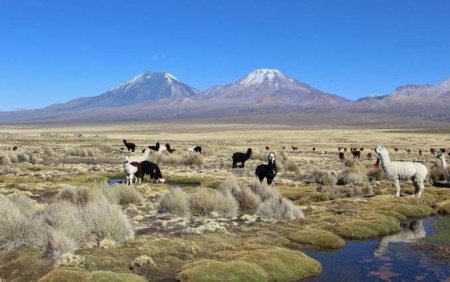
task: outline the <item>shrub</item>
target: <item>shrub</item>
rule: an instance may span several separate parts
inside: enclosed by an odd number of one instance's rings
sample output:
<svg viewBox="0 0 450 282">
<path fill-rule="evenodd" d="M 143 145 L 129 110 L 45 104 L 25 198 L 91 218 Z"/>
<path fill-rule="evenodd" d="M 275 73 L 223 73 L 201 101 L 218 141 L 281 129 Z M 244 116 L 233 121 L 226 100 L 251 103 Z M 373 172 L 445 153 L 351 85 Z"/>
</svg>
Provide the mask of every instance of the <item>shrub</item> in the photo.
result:
<svg viewBox="0 0 450 282">
<path fill-rule="evenodd" d="M 24 153 L 19 153 L 17 156 L 19 162 L 24 163 L 22 162 L 29 163 L 30 161 L 30 159 L 28 155 Z"/>
<path fill-rule="evenodd" d="M 61 255 L 72 251 L 79 247 L 78 243 L 72 238 L 65 233 L 59 230 L 55 229 L 51 229 L 48 233 L 48 239 L 47 243 L 44 248 L 44 255 L 50 258 L 54 261 L 58 261 Z"/>
<path fill-rule="evenodd" d="M 84 188 L 66 187 L 62 189 L 61 189 L 56 196 L 56 199 L 67 201 L 68 201 L 76 205 L 85 205 L 90 199 L 92 197 L 87 189 Z"/>
<path fill-rule="evenodd" d="M 68 238 L 75 242 L 77 247 L 81 246 L 84 238 L 90 231 L 90 226 L 87 225 L 84 216 L 84 211 L 80 207 L 75 205 L 70 202 L 66 201 L 58 201 L 53 203 L 46 209 L 45 216 L 45 221 L 48 226 L 60 233 L 64 234 Z"/>
<path fill-rule="evenodd" d="M 199 153 L 192 153 L 187 155 L 185 160 L 185 164 L 188 165 L 204 166 L 205 162 L 203 155 Z"/>
<path fill-rule="evenodd" d="M 186 215 L 190 213 L 190 208 L 189 201 L 185 192 L 181 189 L 176 188 L 171 190 L 164 195 L 159 203 L 159 207 L 158 212 L 162 212 L 166 210 L 173 214 L 177 215 L 182 216 Z"/>
<path fill-rule="evenodd" d="M 265 218 L 286 219 L 290 219 L 303 218 L 304 216 L 302 211 L 289 200 L 282 197 L 277 190 L 270 187 L 265 182 L 261 183 L 255 178 L 251 185 L 251 189 L 258 194 L 262 201 L 259 205 L 256 214 L 260 216 Z"/>
<path fill-rule="evenodd" d="M 30 236 L 30 231 L 32 230 L 30 227 L 31 221 L 11 200 L 4 196 L 0 194 L 0 250 L 5 251 L 12 249 L 21 245 L 25 244 Z"/>
<path fill-rule="evenodd" d="M 295 219 L 304 217 L 303 212 L 289 200 L 278 195 L 278 197 L 269 198 L 264 201 L 260 204 L 256 213 L 260 216 L 266 218 L 274 218 L 279 220 L 286 219 Z"/>
<path fill-rule="evenodd" d="M 85 208 L 85 220 L 92 229 L 98 235 L 100 240 L 106 238 L 114 239 L 119 245 L 129 238 L 134 237 L 134 231 L 129 219 L 119 206 L 112 204 L 106 200 L 96 200 L 88 203 Z"/>
<path fill-rule="evenodd" d="M 22 172 L 19 169 L 10 167 L 11 166 L 7 166 L 5 167 L 4 168 L 0 170 L 0 175 L 14 174 L 14 175 Z"/>
<path fill-rule="evenodd" d="M 54 152 L 52 148 L 47 146 L 47 147 L 44 148 L 44 155 L 48 157 L 52 157 L 54 154 Z"/>
<path fill-rule="evenodd" d="M 3 165 L 10 165 L 12 163 L 8 155 L 4 152 L 0 152 L 0 164 Z"/>
<path fill-rule="evenodd" d="M 440 162 L 441 161 L 435 160 L 436 161 L 432 162 L 428 165 L 428 169 L 429 173 L 428 174 L 429 178 L 433 181 L 443 181 L 445 180 L 445 176 L 443 168 Z"/>
<path fill-rule="evenodd" d="M 354 183 L 352 184 L 366 182 L 368 181 L 367 170 L 364 166 L 360 164 L 360 162 L 356 160 L 352 161 L 349 160 L 345 163 L 349 162 L 350 166 L 348 167 L 339 175 L 339 179 L 338 183 L 341 184 Z"/>
<path fill-rule="evenodd" d="M 208 216 L 214 211 L 223 216 L 232 217 L 236 215 L 238 204 L 234 197 L 229 192 L 225 194 L 210 188 L 203 187 L 196 190 L 196 192 L 191 195 L 190 200 L 192 211 L 195 214 L 200 214 Z"/>
<path fill-rule="evenodd" d="M 13 151 L 8 151 L 8 153 L 7 153 L 9 158 L 12 163 L 16 163 L 18 162 L 18 158 L 16 153 Z"/>
<path fill-rule="evenodd" d="M 316 171 L 312 172 L 310 176 L 309 175 L 310 180 L 316 183 L 323 185 L 330 186 L 336 184 L 337 180 L 335 176 L 331 173 L 328 171 L 324 171 L 314 170 Z"/>
<path fill-rule="evenodd" d="M 286 159 L 284 163 L 284 167 L 285 171 L 291 171 L 297 173 L 299 172 L 299 168 L 297 164 L 291 159 Z"/>
<path fill-rule="evenodd" d="M 261 199 L 257 194 L 252 191 L 250 187 L 246 186 L 240 186 L 235 176 L 231 174 L 229 174 L 225 181 L 219 185 L 218 190 L 225 194 L 225 193 L 230 192 L 239 203 L 239 207 L 243 213 L 247 213 L 252 214 L 256 211 L 261 201 Z"/>
<path fill-rule="evenodd" d="M 112 186 L 108 185 L 106 181 L 102 183 L 97 185 L 91 192 L 91 194 L 94 199 L 101 199 L 99 200 L 106 199 L 111 203 L 118 204 L 128 204 L 133 203 L 138 204 L 142 202 L 143 198 L 141 194 L 131 186 L 122 184 L 116 184 Z"/>
</svg>

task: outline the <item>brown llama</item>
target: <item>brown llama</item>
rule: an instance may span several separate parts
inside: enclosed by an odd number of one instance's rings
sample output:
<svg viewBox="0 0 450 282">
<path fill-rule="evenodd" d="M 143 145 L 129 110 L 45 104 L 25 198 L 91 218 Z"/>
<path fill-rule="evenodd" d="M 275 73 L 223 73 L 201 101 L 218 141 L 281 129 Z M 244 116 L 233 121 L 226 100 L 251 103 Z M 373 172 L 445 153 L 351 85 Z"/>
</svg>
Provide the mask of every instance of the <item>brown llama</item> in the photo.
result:
<svg viewBox="0 0 450 282">
<path fill-rule="evenodd" d="M 357 158 L 360 159 L 361 153 L 360 151 L 355 148 L 353 148 L 352 147 L 351 152 L 353 156 L 353 158 Z"/>
<path fill-rule="evenodd" d="M 292 146 L 292 148 L 294 151 L 298 150 L 298 147 L 294 146 Z"/>
<path fill-rule="evenodd" d="M 394 148 L 394 151 L 397 152 L 400 150 L 398 148 Z"/>
<path fill-rule="evenodd" d="M 344 152 L 339 152 L 339 159 L 341 160 L 345 160 L 345 156 Z"/>
<path fill-rule="evenodd" d="M 434 156 L 436 152 L 437 151 L 433 148 L 430 148 L 430 152 L 432 156 L 433 155 Z"/>
<path fill-rule="evenodd" d="M 420 156 L 422 156 L 422 150 L 420 148 L 419 151 L 418 151 Z"/>
<path fill-rule="evenodd" d="M 367 153 L 367 158 L 368 160 L 372 160 L 372 153 L 370 152 Z"/>
<path fill-rule="evenodd" d="M 377 157 L 376 163 L 374 165 L 375 168 L 379 169 L 380 167 L 380 158 Z"/>
</svg>

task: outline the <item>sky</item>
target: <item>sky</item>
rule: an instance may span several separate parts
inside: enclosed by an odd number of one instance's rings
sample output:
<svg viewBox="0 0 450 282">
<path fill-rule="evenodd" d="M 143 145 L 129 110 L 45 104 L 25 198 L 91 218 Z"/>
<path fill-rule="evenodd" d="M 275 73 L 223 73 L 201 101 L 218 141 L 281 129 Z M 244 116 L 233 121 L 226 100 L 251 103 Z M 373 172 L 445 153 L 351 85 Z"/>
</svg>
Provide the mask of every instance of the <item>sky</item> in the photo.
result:
<svg viewBox="0 0 450 282">
<path fill-rule="evenodd" d="M 322 91 L 351 99 L 391 93 L 398 87 L 407 84 L 435 84 L 450 78 L 450 0 L 218 0 L 30 0 L 0 0 L 0 111 L 39 108 L 77 98 L 100 95 L 138 74 L 149 71 L 168 72 L 184 83 L 200 90 L 216 85 L 230 83 L 258 68 L 277 69 L 287 75 Z"/>
</svg>

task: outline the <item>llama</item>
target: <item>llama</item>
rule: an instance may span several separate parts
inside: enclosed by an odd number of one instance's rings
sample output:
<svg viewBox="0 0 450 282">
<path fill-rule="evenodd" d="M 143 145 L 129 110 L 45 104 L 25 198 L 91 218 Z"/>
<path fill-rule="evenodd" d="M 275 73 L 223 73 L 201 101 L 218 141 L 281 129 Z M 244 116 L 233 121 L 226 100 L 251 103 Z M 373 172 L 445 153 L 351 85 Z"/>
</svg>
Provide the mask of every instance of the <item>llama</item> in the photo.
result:
<svg viewBox="0 0 450 282">
<path fill-rule="evenodd" d="M 237 167 L 237 163 L 241 163 L 241 168 L 244 168 L 244 163 L 250 158 L 252 153 L 252 149 L 250 148 L 248 148 L 247 153 L 237 152 L 235 152 L 232 156 L 232 160 L 233 162 L 232 167 L 235 168 Z"/>
<path fill-rule="evenodd" d="M 373 153 L 369 152 L 367 154 L 367 160 L 372 160 L 372 154 Z"/>
<path fill-rule="evenodd" d="M 191 154 L 195 152 L 197 152 L 201 154 L 202 154 L 202 147 L 200 146 L 193 146 L 188 148 L 188 152 Z"/>
<path fill-rule="evenodd" d="M 270 149 L 269 146 L 266 146 L 265 149 L 268 150 Z"/>
<path fill-rule="evenodd" d="M 394 151 L 397 152 L 400 150 L 398 148 L 394 148 Z"/>
<path fill-rule="evenodd" d="M 355 158 L 360 159 L 361 153 L 360 151 L 355 148 L 351 148 L 351 152 L 353 156 L 353 158 Z"/>
<path fill-rule="evenodd" d="M 157 142 L 156 143 L 153 147 L 153 145 L 148 146 L 149 149 L 155 151 L 155 152 L 159 152 L 160 148 L 160 144 L 161 143 Z M 143 151 L 144 153 L 144 150 Z"/>
<path fill-rule="evenodd" d="M 135 152 L 136 145 L 134 143 L 130 143 L 125 140 L 127 139 L 124 139 L 123 142 L 129 152 L 130 151 Z"/>
<path fill-rule="evenodd" d="M 341 160 L 345 160 L 345 156 L 344 152 L 339 152 L 339 159 Z"/>
<path fill-rule="evenodd" d="M 374 165 L 375 168 L 378 169 L 379 169 L 380 163 L 380 158 L 377 157 L 376 163 Z"/>
<path fill-rule="evenodd" d="M 169 143 L 166 143 L 165 148 L 166 146 L 167 151 L 170 153 L 172 153 L 176 151 L 176 149 L 173 149 L 171 148 Z"/>
<path fill-rule="evenodd" d="M 13 147 L 12 150 L 15 151 L 19 148 L 18 147 L 17 145 Z"/>
<path fill-rule="evenodd" d="M 298 150 L 298 147 L 294 146 L 292 146 L 292 150 L 294 151 Z"/>
<path fill-rule="evenodd" d="M 147 173 L 149 175 L 151 180 L 157 183 L 164 183 L 166 182 L 164 178 L 163 177 L 158 165 L 152 162 L 148 161 L 143 161 L 142 163 L 141 161 L 142 173 L 142 181 L 144 177 Z"/>
<path fill-rule="evenodd" d="M 441 162 L 443 169 L 445 178 L 448 184 L 450 184 L 450 174 L 448 165 L 445 159 L 445 154 L 441 151 L 437 153 L 436 158 L 438 158 Z"/>
<path fill-rule="evenodd" d="M 447 152 L 446 151 L 446 149 L 444 148 L 440 148 L 440 151 L 443 153 Z"/>
<path fill-rule="evenodd" d="M 422 157 L 422 150 L 420 148 L 418 152 L 420 157 L 421 155 Z"/>
<path fill-rule="evenodd" d="M 275 154 L 271 151 L 268 156 L 268 164 L 262 164 L 257 166 L 255 172 L 256 175 L 259 179 L 261 183 L 265 177 L 267 180 L 267 185 L 271 185 L 272 182 L 277 173 L 275 158 Z"/>
<path fill-rule="evenodd" d="M 126 178 L 126 184 L 128 185 L 132 185 L 134 177 L 136 176 L 136 174 L 140 175 L 139 166 L 137 162 L 130 162 L 129 157 L 130 156 L 125 156 L 124 167 L 125 174 Z M 140 180 L 138 176 L 136 180 Z"/>
<path fill-rule="evenodd" d="M 409 154 L 411 154 L 412 150 L 408 148 L 405 148 L 405 151 Z"/>
<path fill-rule="evenodd" d="M 378 145 L 374 150 L 378 155 L 381 161 L 381 165 L 386 175 L 393 183 L 396 189 L 395 197 L 400 197 L 400 188 L 399 179 L 411 179 L 415 188 L 414 196 L 420 197 L 424 190 L 424 181 L 428 173 L 427 169 L 424 164 L 413 162 L 391 162 L 388 151 L 386 149 L 383 145 Z"/>
<path fill-rule="evenodd" d="M 430 151 L 431 155 L 435 155 L 436 151 L 434 148 L 430 148 Z"/>
</svg>

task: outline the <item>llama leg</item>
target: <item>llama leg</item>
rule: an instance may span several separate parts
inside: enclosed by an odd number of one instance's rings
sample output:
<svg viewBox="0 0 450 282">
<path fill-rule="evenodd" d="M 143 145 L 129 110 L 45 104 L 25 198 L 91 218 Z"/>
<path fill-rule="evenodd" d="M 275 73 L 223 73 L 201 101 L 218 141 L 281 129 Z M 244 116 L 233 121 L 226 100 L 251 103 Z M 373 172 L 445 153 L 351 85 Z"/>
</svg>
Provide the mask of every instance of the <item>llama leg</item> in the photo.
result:
<svg viewBox="0 0 450 282">
<path fill-rule="evenodd" d="M 420 190 L 421 192 L 420 184 L 418 179 L 414 179 L 413 181 L 413 185 L 415 189 L 414 194 L 413 193 L 412 197 L 418 196 L 416 197 L 420 197 L 420 193 L 421 195 Z"/>
<path fill-rule="evenodd" d="M 233 161 L 232 167 L 234 168 L 238 167 L 237 166 L 236 162 Z"/>
<path fill-rule="evenodd" d="M 419 189 L 418 193 L 417 198 L 420 198 L 424 190 L 424 185 L 423 180 L 420 180 L 418 183 Z"/>
<path fill-rule="evenodd" d="M 394 184 L 396 191 L 395 197 L 399 198 L 400 196 L 400 186 L 399 181 L 400 180 L 396 179 L 394 180 Z"/>
<path fill-rule="evenodd" d="M 273 178 L 269 177 L 267 179 L 267 184 L 270 186 L 272 184 Z"/>
<path fill-rule="evenodd" d="M 243 168 L 244 168 L 244 163 L 243 161 L 240 167 Z"/>
</svg>

